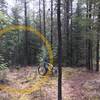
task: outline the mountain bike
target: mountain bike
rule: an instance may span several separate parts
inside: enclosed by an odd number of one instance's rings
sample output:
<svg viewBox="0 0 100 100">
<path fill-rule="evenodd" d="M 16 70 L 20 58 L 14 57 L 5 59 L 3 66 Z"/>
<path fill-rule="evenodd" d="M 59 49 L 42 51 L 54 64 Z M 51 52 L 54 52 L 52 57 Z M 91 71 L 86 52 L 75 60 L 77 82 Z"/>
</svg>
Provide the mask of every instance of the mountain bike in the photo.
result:
<svg viewBox="0 0 100 100">
<path fill-rule="evenodd" d="M 57 66 L 53 66 L 52 64 L 45 62 L 43 63 L 38 65 L 38 74 L 43 76 L 47 75 L 48 71 L 49 72 L 54 76 L 57 76 L 58 74 L 58 67 Z"/>
</svg>

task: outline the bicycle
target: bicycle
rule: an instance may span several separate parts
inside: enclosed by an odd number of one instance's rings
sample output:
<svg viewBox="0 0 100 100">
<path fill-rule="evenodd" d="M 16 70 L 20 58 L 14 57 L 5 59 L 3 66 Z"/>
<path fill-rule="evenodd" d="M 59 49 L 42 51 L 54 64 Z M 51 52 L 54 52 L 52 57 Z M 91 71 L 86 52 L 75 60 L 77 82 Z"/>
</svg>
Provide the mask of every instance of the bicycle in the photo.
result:
<svg viewBox="0 0 100 100">
<path fill-rule="evenodd" d="M 45 62 L 42 64 L 38 65 L 38 74 L 43 76 L 47 75 L 48 71 L 49 72 L 54 76 L 57 76 L 58 74 L 58 70 L 57 66 L 53 66 L 52 64 Z"/>
</svg>

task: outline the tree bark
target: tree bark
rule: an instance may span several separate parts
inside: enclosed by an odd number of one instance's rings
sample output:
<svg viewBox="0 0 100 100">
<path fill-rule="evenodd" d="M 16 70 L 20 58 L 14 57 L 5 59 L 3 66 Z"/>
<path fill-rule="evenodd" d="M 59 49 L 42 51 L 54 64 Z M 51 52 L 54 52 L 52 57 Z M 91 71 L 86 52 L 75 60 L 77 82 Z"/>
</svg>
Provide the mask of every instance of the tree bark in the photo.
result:
<svg viewBox="0 0 100 100">
<path fill-rule="evenodd" d="M 51 0 L 51 45 L 53 49 L 53 0 Z"/>
<path fill-rule="evenodd" d="M 100 39 L 99 41 L 100 37 L 100 28 L 99 30 L 100 26 L 99 28 L 100 24 L 100 4 L 99 2 L 98 12 L 99 10 L 98 15 L 98 23 L 97 36 L 97 41 L 96 54 L 96 70 L 98 73 L 99 69 L 99 47 L 100 43 L 99 45 Z"/>
<path fill-rule="evenodd" d="M 58 100 L 62 100 L 62 40 L 61 27 L 61 9 L 60 11 L 61 4 L 61 0 L 58 0 L 57 5 L 58 9 L 57 7 L 57 15 L 58 29 Z"/>
</svg>

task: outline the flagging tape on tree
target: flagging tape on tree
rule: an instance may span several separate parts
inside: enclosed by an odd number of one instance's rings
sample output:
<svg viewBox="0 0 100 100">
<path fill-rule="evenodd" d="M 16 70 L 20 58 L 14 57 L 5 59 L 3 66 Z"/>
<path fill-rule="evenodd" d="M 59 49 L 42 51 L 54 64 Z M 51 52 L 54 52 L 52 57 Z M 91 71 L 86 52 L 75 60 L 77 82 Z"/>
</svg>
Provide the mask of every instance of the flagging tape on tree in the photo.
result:
<svg viewBox="0 0 100 100">
<path fill-rule="evenodd" d="M 1 30 L 0 31 L 0 37 L 1 37 L 8 32 L 15 30 L 26 30 L 34 33 L 42 40 L 45 45 L 45 46 L 47 49 L 49 57 L 50 63 L 53 64 L 53 54 L 52 50 L 51 45 L 48 41 L 44 36 L 44 35 L 39 32 L 35 29 L 32 28 L 34 27 L 28 26 L 27 27 L 23 25 L 12 25 L 10 26 L 5 28 Z M 39 79 L 38 80 L 38 81 L 34 83 L 34 84 L 30 86 L 30 88 L 21 89 L 13 88 L 7 85 L 0 85 L 0 89 L 2 89 L 2 90 L 10 93 L 21 94 L 29 94 L 40 89 L 41 87 L 41 86 L 45 85 L 45 82 L 46 84 L 48 80 L 49 82 L 49 74 L 47 74 L 47 75 Z M 47 73 L 50 73 L 50 69 L 49 72 Z"/>
</svg>

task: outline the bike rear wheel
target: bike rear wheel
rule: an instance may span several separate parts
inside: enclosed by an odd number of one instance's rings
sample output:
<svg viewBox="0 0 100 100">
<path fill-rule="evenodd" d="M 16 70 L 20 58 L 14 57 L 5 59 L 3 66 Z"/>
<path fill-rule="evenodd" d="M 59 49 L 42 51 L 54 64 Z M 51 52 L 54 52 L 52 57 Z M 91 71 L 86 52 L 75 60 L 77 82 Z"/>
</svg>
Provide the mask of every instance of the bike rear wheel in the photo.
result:
<svg viewBox="0 0 100 100">
<path fill-rule="evenodd" d="M 48 70 L 45 66 L 43 66 L 39 65 L 38 70 L 39 75 L 45 76 L 47 74 Z"/>
</svg>

